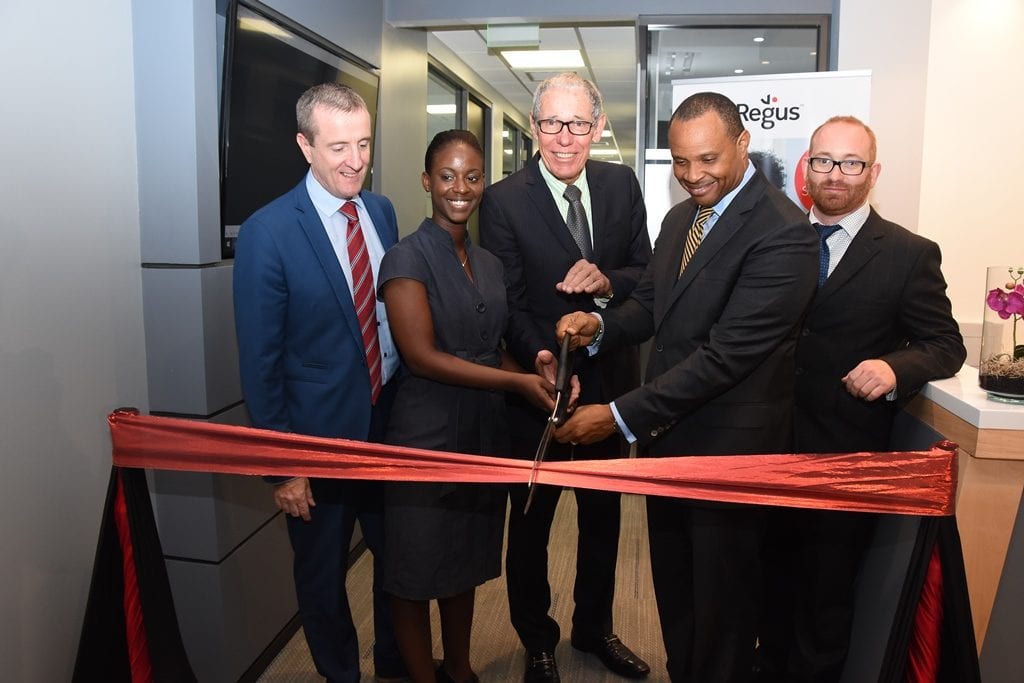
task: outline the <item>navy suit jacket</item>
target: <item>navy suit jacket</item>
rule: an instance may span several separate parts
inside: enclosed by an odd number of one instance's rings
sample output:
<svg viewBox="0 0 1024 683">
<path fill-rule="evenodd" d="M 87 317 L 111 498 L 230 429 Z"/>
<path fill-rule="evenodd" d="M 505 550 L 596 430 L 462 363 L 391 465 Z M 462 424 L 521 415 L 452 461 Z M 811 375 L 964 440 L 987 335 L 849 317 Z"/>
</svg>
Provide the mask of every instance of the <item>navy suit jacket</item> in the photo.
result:
<svg viewBox="0 0 1024 683">
<path fill-rule="evenodd" d="M 763 453 L 786 452 L 791 445 L 791 414 L 793 395 L 794 355 L 799 324 L 816 287 L 818 240 L 805 215 L 758 170 L 719 218 L 680 277 L 679 268 L 686 238 L 698 208 L 691 198 L 672 208 L 664 219 L 651 263 L 628 301 L 606 313 L 601 353 L 622 343 L 637 343 L 653 335 L 644 385 L 614 400 L 619 413 L 648 455 Z"/>
<path fill-rule="evenodd" d="M 256 212 L 242 224 L 236 244 L 233 284 L 242 387 L 254 427 L 322 436 L 366 440 L 371 416 L 370 381 L 360 329 L 347 281 L 322 222 L 311 201 L 303 180 L 293 189 Z M 398 233 L 395 210 L 387 198 L 365 191 L 360 194 L 385 250 L 397 243 Z"/>
</svg>

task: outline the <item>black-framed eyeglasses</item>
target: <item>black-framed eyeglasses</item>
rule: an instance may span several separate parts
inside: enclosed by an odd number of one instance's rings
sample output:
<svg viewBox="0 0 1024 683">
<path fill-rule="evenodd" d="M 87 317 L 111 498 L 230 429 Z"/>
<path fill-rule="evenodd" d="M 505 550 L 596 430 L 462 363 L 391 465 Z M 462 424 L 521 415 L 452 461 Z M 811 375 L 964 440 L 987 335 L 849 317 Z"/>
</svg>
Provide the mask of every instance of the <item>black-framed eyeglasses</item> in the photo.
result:
<svg viewBox="0 0 1024 683">
<path fill-rule="evenodd" d="M 564 121 L 552 118 L 535 121 L 541 133 L 554 135 L 560 133 L 564 127 L 568 127 L 569 132 L 573 135 L 580 136 L 589 134 L 594 126 L 594 122 L 590 121 L 580 120 Z"/>
<path fill-rule="evenodd" d="M 834 167 L 838 166 L 842 175 L 853 176 L 858 176 L 862 174 L 866 168 L 874 165 L 874 162 L 867 162 L 859 160 L 835 160 L 823 157 L 810 157 L 807 161 L 812 171 L 826 174 L 831 172 Z"/>
</svg>

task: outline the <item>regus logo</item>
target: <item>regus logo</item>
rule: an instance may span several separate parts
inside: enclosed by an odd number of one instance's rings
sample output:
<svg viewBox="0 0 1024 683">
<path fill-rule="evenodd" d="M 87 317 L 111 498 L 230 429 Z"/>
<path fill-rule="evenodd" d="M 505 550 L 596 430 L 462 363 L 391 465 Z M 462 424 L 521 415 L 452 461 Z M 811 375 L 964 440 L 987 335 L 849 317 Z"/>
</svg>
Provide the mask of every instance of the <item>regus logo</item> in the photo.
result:
<svg viewBox="0 0 1024 683">
<path fill-rule="evenodd" d="M 759 104 L 752 106 L 746 103 L 736 104 L 741 117 L 746 123 L 755 122 L 759 124 L 761 128 L 768 130 L 774 128 L 777 121 L 795 121 L 800 119 L 800 106 L 779 106 L 777 97 L 769 93 L 759 100 Z"/>
</svg>

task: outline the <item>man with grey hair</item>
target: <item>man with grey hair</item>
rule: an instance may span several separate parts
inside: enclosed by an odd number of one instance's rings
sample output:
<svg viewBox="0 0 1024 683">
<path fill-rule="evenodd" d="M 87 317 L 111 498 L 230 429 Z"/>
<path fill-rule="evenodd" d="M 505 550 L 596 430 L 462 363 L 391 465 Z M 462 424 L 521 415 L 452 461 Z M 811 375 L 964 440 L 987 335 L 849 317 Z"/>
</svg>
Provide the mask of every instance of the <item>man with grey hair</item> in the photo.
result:
<svg viewBox="0 0 1024 683">
<path fill-rule="evenodd" d="M 363 189 L 370 163 L 372 119 L 362 98 L 348 86 L 327 82 L 307 90 L 297 102 L 297 144 L 311 167 L 299 185 L 250 216 L 241 226 L 234 263 L 234 301 L 242 386 L 253 427 L 318 436 L 374 441 L 381 437 L 393 395 L 390 379 L 399 365 L 382 303 L 375 301 L 375 278 L 383 252 L 398 240 L 396 215 L 390 200 Z M 384 538 L 381 483 L 298 477 L 271 478 L 275 503 L 285 513 L 294 556 L 294 579 L 303 629 L 318 672 L 332 682 L 359 683 L 360 655 L 345 586 L 350 541 L 356 519 L 374 559 L 374 665 L 378 680 L 401 678 L 405 672 L 392 632 L 388 598 L 380 588 Z"/>
<path fill-rule="evenodd" d="M 480 210 L 480 243 L 503 261 L 508 287 L 510 318 L 505 338 L 508 349 L 523 367 L 532 367 L 539 350 L 555 350 L 554 323 L 568 311 L 613 308 L 630 295 L 650 257 L 645 208 L 636 176 L 628 167 L 589 159 L 591 145 L 601 139 L 605 124 L 601 96 L 595 85 L 574 73 L 564 73 L 544 81 L 535 92 L 530 125 L 540 150 L 523 169 L 485 190 Z M 619 494 L 576 489 L 579 531 L 571 643 L 576 649 L 596 654 L 609 669 L 625 677 L 642 678 L 649 674 L 649 666 L 622 643 L 612 631 L 612 611 L 620 519 Z M 525 682 L 560 680 L 553 653 L 560 638 L 559 626 L 549 614 L 551 595 L 547 575 L 547 547 L 551 524 L 561 492 L 559 488 L 539 486 L 529 512 L 525 514 L 526 486 L 512 485 L 506 569 L 511 620 L 527 652 Z M 639 385 L 638 353 L 633 346 L 597 360 L 581 356 L 574 365 L 581 384 L 580 403 L 599 403 Z M 509 416 L 514 457 L 533 459 L 546 417 L 523 401 L 509 397 Z M 548 460 L 615 458 L 628 453 L 624 440 L 617 434 L 585 447 L 552 444 Z"/>
</svg>

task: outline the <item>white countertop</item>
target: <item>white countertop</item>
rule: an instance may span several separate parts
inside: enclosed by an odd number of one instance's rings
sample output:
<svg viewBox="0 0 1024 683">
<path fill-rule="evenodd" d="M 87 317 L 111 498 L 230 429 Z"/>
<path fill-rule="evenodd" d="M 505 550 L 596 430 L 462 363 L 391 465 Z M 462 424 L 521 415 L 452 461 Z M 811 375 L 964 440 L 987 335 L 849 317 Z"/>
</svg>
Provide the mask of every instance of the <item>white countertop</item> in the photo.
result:
<svg viewBox="0 0 1024 683">
<path fill-rule="evenodd" d="M 1024 430 L 1024 405 L 999 402 L 989 399 L 987 394 L 978 384 L 978 369 L 965 365 L 955 377 L 929 383 L 921 391 L 922 395 L 979 429 L 991 429 Z"/>
</svg>

